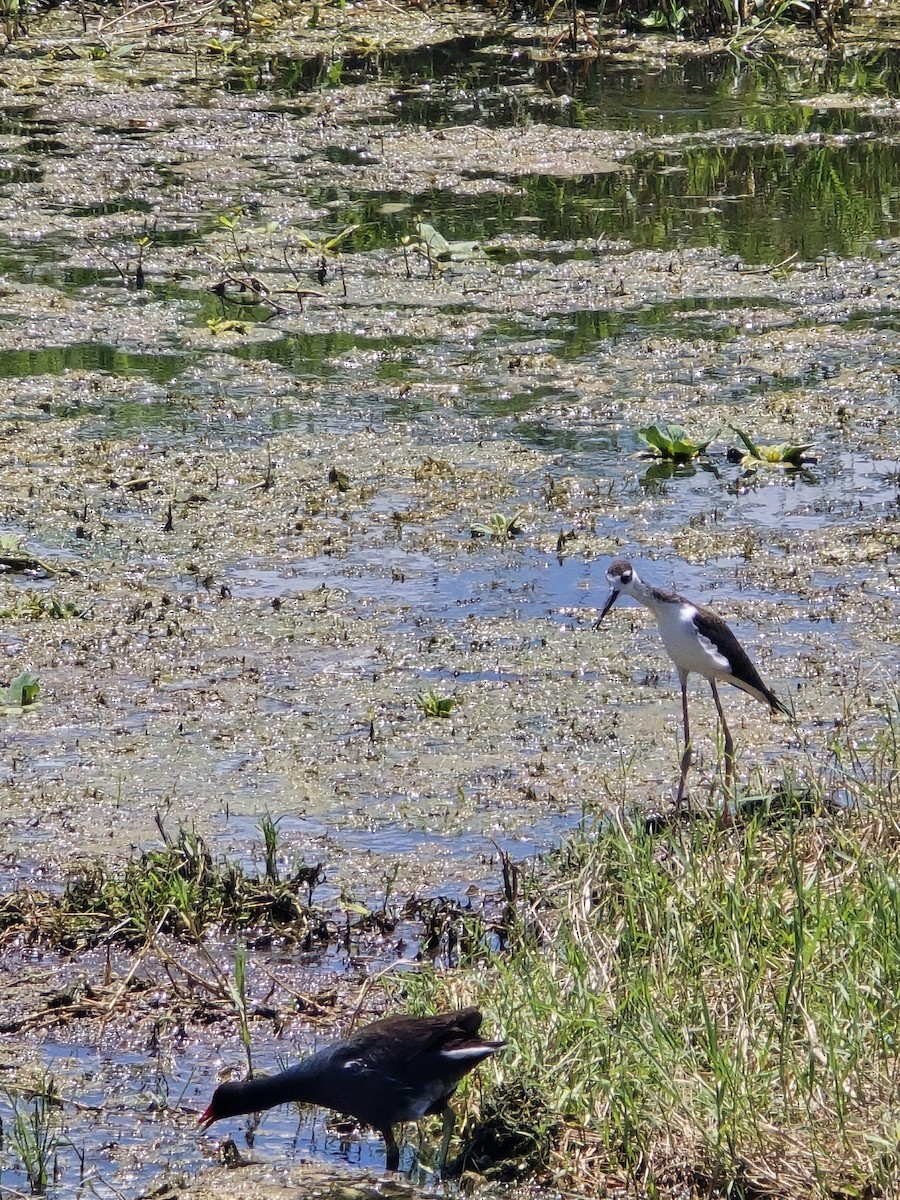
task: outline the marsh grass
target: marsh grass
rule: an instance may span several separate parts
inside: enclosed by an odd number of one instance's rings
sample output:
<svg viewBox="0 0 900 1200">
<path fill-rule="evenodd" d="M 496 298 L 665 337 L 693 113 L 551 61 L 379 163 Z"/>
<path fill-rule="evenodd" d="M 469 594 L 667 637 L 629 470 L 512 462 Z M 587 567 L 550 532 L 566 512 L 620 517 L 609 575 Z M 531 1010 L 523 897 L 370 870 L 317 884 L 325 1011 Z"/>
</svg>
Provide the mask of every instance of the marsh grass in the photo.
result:
<svg viewBox="0 0 900 1200">
<path fill-rule="evenodd" d="M 897 713 L 894 709 L 864 753 L 848 742 L 833 748 L 830 767 L 816 782 L 784 782 L 773 802 L 749 807 L 745 823 L 725 830 L 706 818 L 674 824 L 655 837 L 642 821 L 621 817 L 580 833 L 521 884 L 510 948 L 473 964 L 466 976 L 424 976 L 402 982 L 413 1008 L 475 1001 L 484 1009 L 487 1027 L 511 1043 L 490 1068 L 500 1079 L 481 1109 L 490 1112 L 486 1138 L 475 1130 L 469 1153 L 476 1165 L 497 1156 L 497 1114 L 519 1131 L 535 1118 L 517 1107 L 517 1094 L 543 1099 L 534 1144 L 549 1145 L 537 1172 L 558 1185 L 596 1194 L 609 1186 L 633 1185 L 650 1194 L 675 1187 L 740 1196 L 897 1196 L 900 1171 L 900 833 Z"/>
<path fill-rule="evenodd" d="M 14 1114 L 9 1134 L 10 1144 L 21 1161 L 32 1194 L 45 1195 L 54 1171 L 57 1152 L 61 1138 L 59 1116 L 59 1103 L 52 1080 L 48 1076 L 43 1087 L 26 1098 L 7 1091 Z"/>
<path fill-rule="evenodd" d="M 137 946 L 163 933 L 196 941 L 204 930 L 214 927 L 231 931 L 262 927 L 292 940 L 311 942 L 330 939 L 323 917 L 313 906 L 313 892 L 323 877 L 321 865 L 297 865 L 289 875 L 281 876 L 277 873 L 274 822 L 265 817 L 261 825 L 265 849 L 265 873 L 260 877 L 227 860 L 214 858 L 202 837 L 183 825 L 173 837 L 159 824 L 164 846 L 135 856 L 120 869 L 111 869 L 97 861 L 70 878 L 59 896 L 23 888 L 0 899 L 0 936 L 23 936 L 62 948 L 76 948 L 111 939 Z"/>
</svg>

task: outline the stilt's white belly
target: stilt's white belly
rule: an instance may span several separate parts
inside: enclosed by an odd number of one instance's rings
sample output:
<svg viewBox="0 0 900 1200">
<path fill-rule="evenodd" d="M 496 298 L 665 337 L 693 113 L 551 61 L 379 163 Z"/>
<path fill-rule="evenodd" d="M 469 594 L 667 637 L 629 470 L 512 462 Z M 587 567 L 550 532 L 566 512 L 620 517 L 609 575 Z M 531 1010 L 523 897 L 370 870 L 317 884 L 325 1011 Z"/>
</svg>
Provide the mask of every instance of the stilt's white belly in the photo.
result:
<svg viewBox="0 0 900 1200">
<path fill-rule="evenodd" d="M 693 619 L 696 610 L 688 603 L 667 603 L 655 607 L 655 613 L 660 633 L 666 650 L 681 672 L 696 672 L 709 679 L 731 675 L 729 662 L 716 648 L 713 642 L 699 634 Z"/>
</svg>

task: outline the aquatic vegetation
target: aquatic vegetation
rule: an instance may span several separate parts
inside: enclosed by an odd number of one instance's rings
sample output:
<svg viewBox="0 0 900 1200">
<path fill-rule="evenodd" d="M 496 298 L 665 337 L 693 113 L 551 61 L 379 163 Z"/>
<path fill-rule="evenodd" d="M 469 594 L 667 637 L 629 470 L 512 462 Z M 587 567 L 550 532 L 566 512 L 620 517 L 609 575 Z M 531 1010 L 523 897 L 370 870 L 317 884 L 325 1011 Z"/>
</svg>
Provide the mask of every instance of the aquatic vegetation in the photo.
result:
<svg viewBox="0 0 900 1200">
<path fill-rule="evenodd" d="M 219 56 L 226 61 L 233 61 L 239 57 L 242 51 L 246 48 L 245 44 L 241 39 L 236 37 L 231 40 L 225 40 L 215 37 L 208 40 L 205 45 L 206 52 L 213 56 Z"/>
<path fill-rule="evenodd" d="M 686 37 L 733 36 L 738 45 L 742 39 L 752 45 L 754 38 L 759 38 L 760 32 L 777 23 L 808 22 L 814 29 L 818 39 L 827 49 L 834 49 L 838 43 L 838 28 L 850 26 L 851 10 L 846 0 L 830 0 L 811 6 L 803 0 L 754 0 L 738 3 L 733 0 L 694 0 L 690 4 L 669 0 L 624 0 L 615 10 L 616 19 L 630 28 L 666 32 Z"/>
<path fill-rule="evenodd" d="M 888 1194 L 900 1166 L 891 1096 L 900 1061 L 900 1013 L 892 1000 L 900 986 L 900 961 L 896 953 L 900 840 L 896 796 L 900 751 L 900 711 L 893 704 L 861 753 L 854 731 L 833 747 L 836 768 L 756 787 L 772 801 L 740 810 L 740 832 L 717 829 L 711 819 L 652 822 L 619 814 L 577 834 L 537 867 L 520 875 L 509 949 L 452 980 L 428 974 L 397 981 L 413 1007 L 440 1008 L 452 992 L 456 1002 L 478 1003 L 511 1044 L 503 1069 L 523 1091 L 543 1098 L 538 1112 L 512 1089 L 488 1092 L 484 1107 L 504 1105 L 507 1124 L 546 1144 L 536 1174 L 588 1194 L 627 1185 L 652 1194 L 678 1186 L 691 1190 L 714 1178 L 717 1194 L 823 1197 Z"/>
<path fill-rule="evenodd" d="M 34 592 L 26 591 L 16 595 L 11 603 L 0 609 L 0 620 L 40 620 L 46 618 L 57 620 L 67 619 L 83 615 L 83 610 L 77 603 L 63 599 L 56 595 L 44 592 Z"/>
<path fill-rule="evenodd" d="M 680 33 L 689 22 L 691 14 L 688 6 L 674 3 L 664 3 L 653 7 L 647 15 L 639 18 L 639 24 L 648 29 L 672 33 Z"/>
<path fill-rule="evenodd" d="M 59 1118 L 60 1102 L 51 1076 L 46 1076 L 39 1090 L 35 1091 L 26 1099 L 7 1090 L 7 1095 L 13 1109 L 13 1120 L 9 1135 L 12 1147 L 21 1160 L 32 1195 L 46 1195 L 51 1178 L 53 1164 L 60 1141 Z"/>
<path fill-rule="evenodd" d="M 29 552 L 24 538 L 17 534 L 5 533 L 0 535 L 0 566 L 12 572 L 42 571 L 48 574 L 55 574 L 54 568 Z"/>
<path fill-rule="evenodd" d="M 600 49 L 600 43 L 589 25 L 585 12 L 572 0 L 554 0 L 549 10 L 542 16 L 548 27 L 556 17 L 557 13 L 561 12 L 566 25 L 562 32 L 548 42 L 548 48 L 551 55 L 563 49 L 570 54 L 578 53 L 582 34 L 588 50 L 596 54 Z"/>
<path fill-rule="evenodd" d="M 262 254 L 261 239 L 270 238 L 278 228 L 277 223 L 270 222 L 263 226 L 245 229 L 243 223 L 243 211 L 238 209 L 229 214 L 219 214 L 216 222 L 219 229 L 228 233 L 227 248 L 222 255 L 225 270 L 221 279 L 209 289 L 222 303 L 244 308 L 264 306 L 276 312 L 280 311 L 279 306 L 271 297 L 271 290 L 255 267 L 255 260 Z M 206 321 L 213 332 L 246 332 L 238 327 L 231 331 L 227 325 Z"/>
<path fill-rule="evenodd" d="M 431 718 L 449 718 L 458 702 L 455 697 L 441 697 L 433 688 L 416 694 L 416 701 L 425 715 Z"/>
<path fill-rule="evenodd" d="M 342 493 L 349 491 L 351 484 L 349 476 L 342 470 L 334 466 L 329 469 L 328 476 L 328 482 L 335 487 Z"/>
<path fill-rule="evenodd" d="M 505 541 L 513 538 L 524 531 L 519 523 L 523 514 L 521 510 L 509 516 L 497 511 L 485 522 L 477 522 L 473 523 L 470 530 L 473 537 L 487 537 Z"/>
<path fill-rule="evenodd" d="M 729 451 L 729 459 L 736 458 L 742 466 L 754 469 L 772 467 L 776 468 L 797 469 L 814 460 L 807 457 L 807 452 L 812 449 L 812 444 L 801 444 L 783 443 L 763 445 L 754 442 L 747 433 L 732 424 L 731 429 L 742 441 L 747 451 L 743 453 L 738 450 Z"/>
<path fill-rule="evenodd" d="M 67 947 L 92 945 L 103 939 L 138 945 L 163 933 L 195 941 L 210 926 L 236 930 L 265 926 L 285 938 L 312 942 L 330 938 L 324 916 L 313 907 L 313 893 L 323 878 L 321 864 L 296 866 L 288 877 L 273 881 L 268 874 L 261 879 L 226 860 L 214 859 L 202 837 L 184 826 L 171 838 L 159 822 L 164 847 L 134 856 L 121 870 L 110 869 L 99 862 L 90 863 L 69 878 L 61 895 L 25 890 L 11 893 L 0 900 L 0 934 L 25 934 L 29 939 Z"/>
<path fill-rule="evenodd" d="M 415 231 L 418 238 L 418 242 L 405 239 L 404 244 L 409 244 L 426 257 L 430 265 L 440 262 L 448 262 L 451 257 L 451 245 L 443 235 L 432 225 L 419 218 L 415 224 Z"/>
<path fill-rule="evenodd" d="M 711 443 L 714 435 L 701 442 L 694 441 L 681 425 L 671 424 L 663 428 L 653 425 L 637 430 L 638 435 L 650 448 L 649 453 L 665 460 L 681 464 L 704 454 Z"/>
<path fill-rule="evenodd" d="M 25 708 L 36 704 L 40 691 L 40 683 L 38 677 L 27 669 L 15 677 L 6 688 L 0 688 L 0 708 Z"/>
<path fill-rule="evenodd" d="M 248 1015 L 247 992 L 247 975 L 248 957 L 246 944 L 239 944 L 234 950 L 233 972 L 232 977 L 227 980 L 227 990 L 237 1013 L 241 1041 L 246 1057 L 249 1076 L 253 1074 L 252 1053 L 252 1041 Z"/>
<path fill-rule="evenodd" d="M 206 325 L 210 332 L 217 336 L 225 334 L 231 334 L 245 337 L 252 329 L 254 323 L 242 320 L 221 317 L 207 319 Z"/>
<path fill-rule="evenodd" d="M 263 839 L 265 875 L 266 879 L 277 885 L 280 881 L 280 873 L 277 860 L 280 843 L 278 828 L 279 821 L 272 818 L 269 813 L 264 813 L 260 820 L 260 829 Z"/>
<path fill-rule="evenodd" d="M 320 286 L 324 286 L 327 280 L 329 260 L 333 258 L 339 267 L 339 248 L 342 242 L 352 234 L 360 227 L 357 222 L 346 226 L 336 234 L 329 237 L 322 235 L 315 237 L 305 233 L 299 233 L 294 235 L 301 246 L 315 253 L 318 258 L 316 277 Z M 341 278 L 345 296 L 346 294 L 346 284 L 343 277 L 343 271 L 340 267 Z"/>
<path fill-rule="evenodd" d="M 477 241 L 473 240 L 448 241 L 434 226 L 424 221 L 419 217 L 414 225 L 416 236 L 407 235 L 401 236 L 400 243 L 403 251 L 407 277 L 412 276 L 408 250 L 420 255 L 427 261 L 430 276 L 445 268 L 452 259 L 464 259 L 472 256 L 473 252 L 479 249 Z"/>
<path fill-rule="evenodd" d="M 95 253 L 115 270 L 124 286 L 138 290 L 143 289 L 146 281 L 144 264 L 147 250 L 154 246 L 157 224 L 155 219 L 151 222 L 145 221 L 141 234 L 134 239 L 133 244 L 135 259 L 133 267 L 123 253 L 123 261 L 108 250 L 96 239 L 92 241 L 92 247 Z M 108 57 L 115 57 L 118 51 L 114 51 Z M 90 57 L 107 57 L 99 54 Z"/>
<path fill-rule="evenodd" d="M 0 0 L 0 27 L 5 35 L 8 42 L 11 42 L 24 33 L 28 31 L 22 17 L 22 11 L 18 0 Z"/>
</svg>

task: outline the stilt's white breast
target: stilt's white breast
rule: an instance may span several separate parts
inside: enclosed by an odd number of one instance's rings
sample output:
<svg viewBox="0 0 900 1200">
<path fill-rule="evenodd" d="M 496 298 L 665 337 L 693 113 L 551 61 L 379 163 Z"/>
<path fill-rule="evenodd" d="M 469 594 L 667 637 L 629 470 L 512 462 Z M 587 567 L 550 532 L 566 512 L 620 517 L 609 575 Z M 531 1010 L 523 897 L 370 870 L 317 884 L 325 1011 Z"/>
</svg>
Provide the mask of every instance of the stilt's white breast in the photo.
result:
<svg viewBox="0 0 900 1200">
<path fill-rule="evenodd" d="M 700 633 L 695 622 L 697 611 L 696 606 L 684 601 L 656 603 L 653 606 L 662 640 L 667 651 L 681 672 L 697 672 L 709 679 L 730 674 L 731 669 L 729 661 L 719 650 L 713 641 Z"/>
</svg>

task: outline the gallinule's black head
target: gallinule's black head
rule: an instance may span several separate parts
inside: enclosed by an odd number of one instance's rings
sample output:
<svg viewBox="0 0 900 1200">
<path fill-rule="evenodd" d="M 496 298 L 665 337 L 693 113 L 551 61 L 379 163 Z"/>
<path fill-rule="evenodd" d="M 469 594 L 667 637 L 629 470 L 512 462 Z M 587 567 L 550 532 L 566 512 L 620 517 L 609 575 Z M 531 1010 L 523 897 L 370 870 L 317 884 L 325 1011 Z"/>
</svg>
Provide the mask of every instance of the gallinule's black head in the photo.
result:
<svg viewBox="0 0 900 1200">
<path fill-rule="evenodd" d="M 396 1124 L 433 1114 L 443 1114 L 444 1126 L 441 1160 L 445 1159 L 455 1118 L 448 1102 L 463 1076 L 506 1044 L 502 1041 L 484 1041 L 477 1035 L 483 1018 L 475 1008 L 427 1017 L 392 1016 L 372 1023 L 345 1040 L 328 1046 L 296 1065 L 276 1075 L 219 1085 L 199 1122 L 205 1129 L 217 1120 L 259 1111 L 290 1101 L 317 1104 L 350 1116 L 378 1130 L 386 1141 L 386 1169 L 399 1169 L 399 1149 L 391 1128 Z"/>
</svg>

